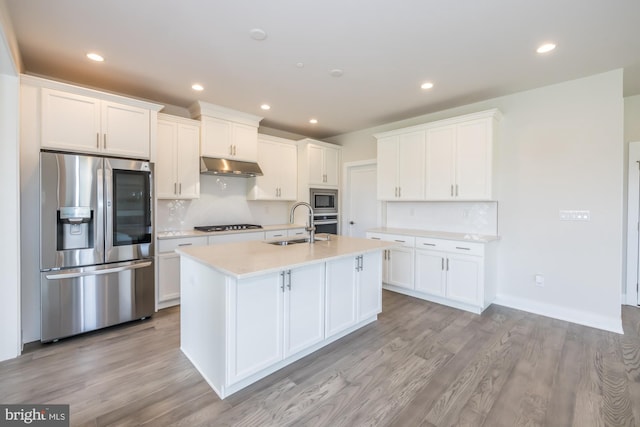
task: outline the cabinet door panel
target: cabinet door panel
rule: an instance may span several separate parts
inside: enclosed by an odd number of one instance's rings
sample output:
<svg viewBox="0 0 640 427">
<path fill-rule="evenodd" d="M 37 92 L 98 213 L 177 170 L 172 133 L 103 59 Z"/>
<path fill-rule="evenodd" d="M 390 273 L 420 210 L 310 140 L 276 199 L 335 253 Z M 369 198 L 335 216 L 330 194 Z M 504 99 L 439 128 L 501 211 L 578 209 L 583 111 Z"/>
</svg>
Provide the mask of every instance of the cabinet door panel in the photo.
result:
<svg viewBox="0 0 640 427">
<path fill-rule="evenodd" d="M 177 124 L 160 120 L 158 122 L 157 145 L 156 161 L 154 177 L 156 181 L 157 198 L 174 198 L 176 189 L 177 180 L 176 169 L 177 155 L 175 143 L 177 136 Z"/>
<path fill-rule="evenodd" d="M 149 110 L 116 103 L 103 101 L 102 104 L 102 121 L 103 143 L 103 150 L 111 154 L 115 154 L 137 158 L 149 158 L 150 144 L 150 119 Z"/>
<path fill-rule="evenodd" d="M 420 131 L 399 136 L 398 153 L 398 175 L 399 199 L 404 200 L 423 200 L 425 196 L 425 131 Z"/>
<path fill-rule="evenodd" d="M 97 153 L 102 147 L 100 122 L 101 118 L 101 107 L 100 100 L 84 96 L 48 89 L 42 89 L 42 148 L 56 148 L 68 151 Z"/>
<path fill-rule="evenodd" d="M 324 185 L 324 158 L 323 147 L 318 146 L 309 144 L 308 149 L 308 162 L 309 184 L 313 184 Z"/>
<path fill-rule="evenodd" d="M 191 199 L 199 197 L 199 182 L 200 178 L 199 155 L 199 127 L 179 124 L 177 136 L 177 167 L 178 195 L 180 198 Z"/>
<path fill-rule="evenodd" d="M 476 305 L 480 304 L 480 293 L 479 286 L 482 280 L 483 274 L 483 262 L 482 257 L 448 254 L 447 289 L 447 297 L 458 301 Z"/>
<path fill-rule="evenodd" d="M 457 130 L 456 161 L 457 165 L 456 170 L 457 198 L 470 200 L 485 199 L 491 199 L 491 153 L 490 119 L 482 119 L 459 125 Z"/>
<path fill-rule="evenodd" d="M 445 296 L 445 282 L 446 278 L 445 261 L 445 257 L 442 253 L 422 250 L 416 250 L 415 255 L 416 270 L 415 283 L 415 290 L 439 296 Z"/>
<path fill-rule="evenodd" d="M 325 181 L 325 185 L 338 186 L 339 180 L 339 172 L 340 168 L 339 163 L 339 150 L 330 148 L 324 148 L 324 165 Z"/>
<path fill-rule="evenodd" d="M 238 160 L 255 162 L 257 159 L 257 127 L 235 123 L 233 125 L 232 142 L 234 146 L 234 150 L 232 158 Z"/>
<path fill-rule="evenodd" d="M 363 255 L 362 264 L 363 269 L 359 272 L 358 279 L 358 322 L 376 315 L 382 311 L 382 290 L 381 286 L 382 282 L 381 272 L 382 264 L 382 260 L 379 253 L 368 253 Z"/>
<path fill-rule="evenodd" d="M 277 190 L 279 182 L 279 168 L 280 164 L 279 153 L 279 144 L 269 141 L 265 141 L 259 140 L 258 145 L 257 161 L 263 172 L 263 176 L 259 176 L 251 179 L 250 182 L 255 184 L 250 193 L 250 199 L 267 200 L 277 200 Z"/>
<path fill-rule="evenodd" d="M 432 200 L 448 200 L 453 198 L 452 189 L 454 178 L 454 152 L 456 131 L 455 126 L 443 126 L 445 127 L 431 129 L 427 130 L 426 153 L 426 198 Z"/>
<path fill-rule="evenodd" d="M 201 145 L 200 150 L 202 156 L 218 157 L 225 158 L 231 158 L 232 154 L 232 132 L 231 123 L 227 121 L 215 118 L 203 116 L 201 119 Z"/>
<path fill-rule="evenodd" d="M 327 288 L 326 289 L 326 336 L 327 338 L 348 328 L 354 325 L 357 319 L 356 304 L 355 258 L 344 258 L 326 263 Z"/>
<path fill-rule="evenodd" d="M 411 289 L 414 289 L 414 250 L 406 248 L 394 248 L 389 250 L 388 254 L 389 258 L 387 261 L 388 267 L 387 276 L 388 274 L 388 283 L 394 285 Z"/>
<path fill-rule="evenodd" d="M 377 144 L 377 198 L 380 200 L 392 200 L 396 199 L 396 194 L 398 171 L 398 137 L 381 138 Z"/>
<path fill-rule="evenodd" d="M 179 298 L 180 296 L 180 257 L 176 254 L 159 254 L 158 257 L 158 302 L 163 302 Z"/>
<path fill-rule="evenodd" d="M 231 341 L 229 349 L 229 368 L 228 377 L 230 383 L 234 383 L 283 359 L 283 293 L 279 274 L 271 274 L 250 279 L 240 280 L 235 284 L 231 286 L 232 295 L 231 300 Z"/>
<path fill-rule="evenodd" d="M 285 314 L 284 323 L 286 328 L 285 333 L 285 358 L 325 339 L 324 338 L 324 264 L 317 264 L 292 270 L 290 276 L 286 273 L 284 278 L 287 282 L 287 288 L 285 292 Z"/>
<path fill-rule="evenodd" d="M 279 185 L 280 193 L 278 199 L 281 200 L 297 200 L 297 149 L 295 145 L 281 144 L 280 151 L 281 156 L 279 160 Z"/>
</svg>

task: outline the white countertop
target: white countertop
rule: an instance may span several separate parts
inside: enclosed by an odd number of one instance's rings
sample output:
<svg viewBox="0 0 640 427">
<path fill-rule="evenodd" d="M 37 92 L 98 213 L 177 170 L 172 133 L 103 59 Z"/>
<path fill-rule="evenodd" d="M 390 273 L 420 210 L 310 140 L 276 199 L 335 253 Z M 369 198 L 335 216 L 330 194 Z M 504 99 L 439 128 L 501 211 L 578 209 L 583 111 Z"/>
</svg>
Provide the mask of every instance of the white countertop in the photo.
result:
<svg viewBox="0 0 640 427">
<path fill-rule="evenodd" d="M 209 232 L 205 232 L 192 229 L 190 230 L 166 231 L 157 233 L 156 238 L 160 240 L 187 237 L 197 237 L 217 235 L 232 234 L 258 232 L 262 232 L 276 230 L 283 230 L 303 228 L 305 227 L 305 225 L 295 224 L 282 224 L 280 225 L 268 225 L 264 226 L 260 229 L 232 230 Z"/>
<path fill-rule="evenodd" d="M 419 230 L 413 229 L 395 228 L 381 227 L 378 228 L 367 230 L 367 232 L 377 233 L 392 234 L 440 239 L 462 241 L 471 242 L 486 243 L 499 240 L 499 236 L 491 235 L 481 235 L 469 233 L 458 233 L 437 231 Z"/>
<path fill-rule="evenodd" d="M 208 246 L 188 247 L 182 247 L 176 250 L 179 255 L 188 257 L 225 274 L 239 279 L 298 267 L 306 265 L 365 253 L 378 251 L 395 246 L 395 243 L 359 238 L 331 235 L 330 240 L 326 241 L 317 241 L 313 244 L 304 243 L 282 246 L 272 245 L 262 241 L 255 241 L 228 243 Z"/>
</svg>

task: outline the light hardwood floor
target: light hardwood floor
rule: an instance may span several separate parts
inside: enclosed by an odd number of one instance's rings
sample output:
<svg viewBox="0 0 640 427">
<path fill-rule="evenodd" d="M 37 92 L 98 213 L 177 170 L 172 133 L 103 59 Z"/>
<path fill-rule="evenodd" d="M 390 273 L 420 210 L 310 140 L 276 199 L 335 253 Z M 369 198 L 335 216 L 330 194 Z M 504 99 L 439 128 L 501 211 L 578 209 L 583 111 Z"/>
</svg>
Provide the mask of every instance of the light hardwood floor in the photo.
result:
<svg viewBox="0 0 640 427">
<path fill-rule="evenodd" d="M 346 337 L 221 401 L 179 350 L 179 308 L 160 311 L 153 318 L 46 345 L 32 345 L 20 358 L 0 363 L 0 403 L 70 403 L 72 425 L 89 426 L 177 425 L 182 426 L 368 426 L 640 426 L 640 309 L 623 307 L 624 335 L 618 335 L 493 305 L 480 316 L 385 291 L 383 298 L 383 311 L 378 321 Z"/>
</svg>

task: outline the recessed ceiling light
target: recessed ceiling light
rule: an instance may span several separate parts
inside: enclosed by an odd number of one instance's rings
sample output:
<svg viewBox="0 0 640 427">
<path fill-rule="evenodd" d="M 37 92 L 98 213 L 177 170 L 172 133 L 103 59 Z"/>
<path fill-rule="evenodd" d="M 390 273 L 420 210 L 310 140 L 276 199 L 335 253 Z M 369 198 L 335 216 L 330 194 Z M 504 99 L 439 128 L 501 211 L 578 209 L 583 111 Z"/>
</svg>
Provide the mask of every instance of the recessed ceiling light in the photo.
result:
<svg viewBox="0 0 640 427">
<path fill-rule="evenodd" d="M 318 120 L 313 118 L 309 120 L 309 123 L 313 124 L 317 124 L 318 122 Z"/>
<path fill-rule="evenodd" d="M 301 68 L 305 67 L 304 66 L 304 63 L 302 62 L 298 62 L 297 64 L 296 62 L 296 67 Z"/>
<path fill-rule="evenodd" d="M 262 104 L 260 108 L 263 110 L 270 110 L 271 106 L 267 104 Z"/>
<path fill-rule="evenodd" d="M 96 53 L 91 52 L 86 54 L 87 58 L 97 62 L 103 62 L 104 60 L 104 58 L 100 55 Z"/>
<path fill-rule="evenodd" d="M 552 43 L 545 43 L 537 48 L 536 52 L 539 53 L 546 53 L 551 51 L 555 49 L 556 47 L 556 45 Z"/>
<path fill-rule="evenodd" d="M 261 29 L 257 28 L 250 30 L 250 37 L 255 40 L 257 41 L 261 41 L 267 39 L 267 35 L 265 31 Z"/>
<path fill-rule="evenodd" d="M 204 89 L 204 87 L 200 84 L 196 83 L 192 85 L 192 89 L 198 91 L 203 91 Z"/>
<path fill-rule="evenodd" d="M 336 69 L 338 68 L 329 70 L 329 74 L 334 77 L 341 77 L 343 74 L 344 73 L 342 69 Z"/>
<path fill-rule="evenodd" d="M 429 89 L 433 88 L 434 84 L 430 82 L 426 82 L 421 85 L 421 89 Z"/>
</svg>

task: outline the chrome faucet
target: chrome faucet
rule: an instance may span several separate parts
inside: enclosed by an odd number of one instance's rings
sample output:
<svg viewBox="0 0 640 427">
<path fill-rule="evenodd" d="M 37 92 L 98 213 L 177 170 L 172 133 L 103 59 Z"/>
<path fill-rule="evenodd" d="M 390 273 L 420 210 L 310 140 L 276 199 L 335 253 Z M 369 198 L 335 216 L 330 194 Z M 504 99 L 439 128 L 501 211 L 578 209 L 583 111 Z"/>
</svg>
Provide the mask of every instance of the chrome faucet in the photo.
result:
<svg viewBox="0 0 640 427">
<path fill-rule="evenodd" d="M 314 218 L 314 214 L 312 206 L 308 203 L 304 202 L 296 202 L 292 207 L 290 213 L 290 223 L 294 223 L 294 212 L 297 207 L 302 205 L 307 207 L 309 211 L 309 222 L 307 227 L 304 229 L 309 232 L 309 243 L 315 243 L 315 231 Z"/>
</svg>

